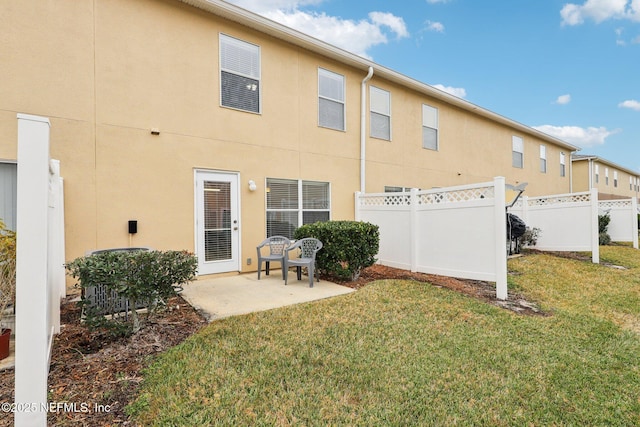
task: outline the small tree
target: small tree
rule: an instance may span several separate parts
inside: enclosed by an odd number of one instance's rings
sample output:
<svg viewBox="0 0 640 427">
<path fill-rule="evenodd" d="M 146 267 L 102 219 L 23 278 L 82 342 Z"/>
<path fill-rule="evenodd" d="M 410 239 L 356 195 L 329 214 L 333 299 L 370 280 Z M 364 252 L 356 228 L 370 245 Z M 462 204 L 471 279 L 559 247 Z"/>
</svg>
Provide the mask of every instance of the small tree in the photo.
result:
<svg viewBox="0 0 640 427">
<path fill-rule="evenodd" d="M 363 268 L 373 265 L 376 261 L 375 257 L 379 250 L 379 226 L 370 223 L 353 221 L 326 221 L 300 226 L 293 235 L 297 239 L 312 237 L 319 239 L 323 244 L 323 248 L 318 252 L 316 260 L 318 271 L 330 277 L 334 277 L 340 280 L 356 280 Z"/>
</svg>

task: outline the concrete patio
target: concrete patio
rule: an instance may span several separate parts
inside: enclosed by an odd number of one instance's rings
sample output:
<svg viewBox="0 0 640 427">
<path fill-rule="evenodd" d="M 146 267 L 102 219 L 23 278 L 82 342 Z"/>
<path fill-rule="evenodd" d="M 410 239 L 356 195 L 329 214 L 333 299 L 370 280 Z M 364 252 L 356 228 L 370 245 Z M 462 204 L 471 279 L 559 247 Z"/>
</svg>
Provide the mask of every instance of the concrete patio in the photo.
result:
<svg viewBox="0 0 640 427">
<path fill-rule="evenodd" d="M 294 271 L 290 272 L 288 280 L 288 285 L 284 285 L 280 270 L 275 270 L 268 276 L 262 273 L 261 280 L 257 280 L 257 273 L 237 274 L 220 277 L 201 278 L 185 286 L 181 296 L 193 307 L 200 310 L 211 321 L 231 316 L 272 309 L 284 306 L 313 301 L 350 293 L 353 289 L 323 280 L 314 283 L 314 287 L 310 289 L 308 279 L 305 275 L 298 282 Z"/>
</svg>

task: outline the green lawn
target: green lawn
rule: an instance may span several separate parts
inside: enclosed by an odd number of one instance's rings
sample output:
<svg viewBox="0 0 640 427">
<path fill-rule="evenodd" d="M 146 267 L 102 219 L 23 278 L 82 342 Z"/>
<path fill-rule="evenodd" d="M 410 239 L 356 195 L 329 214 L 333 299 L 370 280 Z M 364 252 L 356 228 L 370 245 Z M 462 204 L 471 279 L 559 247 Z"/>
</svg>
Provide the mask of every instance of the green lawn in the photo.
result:
<svg viewBox="0 0 640 427">
<path fill-rule="evenodd" d="M 509 261 L 510 287 L 553 314 L 547 317 L 523 316 L 429 284 L 406 281 L 379 281 L 345 297 L 216 321 L 201 332 L 162 356 L 146 372 L 140 397 L 128 408 L 136 421 L 144 425 L 462 425 L 584 426 L 588 425 L 627 426 L 640 425 L 640 252 L 627 247 L 602 247 L 601 259 L 630 269 L 622 270 L 543 255 L 530 255 Z"/>
</svg>

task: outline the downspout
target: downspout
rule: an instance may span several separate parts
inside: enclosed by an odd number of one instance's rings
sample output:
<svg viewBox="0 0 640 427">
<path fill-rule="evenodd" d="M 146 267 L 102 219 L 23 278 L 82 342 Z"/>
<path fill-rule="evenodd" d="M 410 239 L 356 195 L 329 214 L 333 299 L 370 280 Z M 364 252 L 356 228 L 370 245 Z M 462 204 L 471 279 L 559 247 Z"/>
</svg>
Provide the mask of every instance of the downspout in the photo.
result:
<svg viewBox="0 0 640 427">
<path fill-rule="evenodd" d="M 361 139 L 360 143 L 361 147 L 360 160 L 360 192 L 365 193 L 365 181 L 366 145 L 366 84 L 371 78 L 374 72 L 373 67 L 369 66 L 368 73 L 362 81 L 361 88 L 361 133 L 360 137 Z"/>
</svg>

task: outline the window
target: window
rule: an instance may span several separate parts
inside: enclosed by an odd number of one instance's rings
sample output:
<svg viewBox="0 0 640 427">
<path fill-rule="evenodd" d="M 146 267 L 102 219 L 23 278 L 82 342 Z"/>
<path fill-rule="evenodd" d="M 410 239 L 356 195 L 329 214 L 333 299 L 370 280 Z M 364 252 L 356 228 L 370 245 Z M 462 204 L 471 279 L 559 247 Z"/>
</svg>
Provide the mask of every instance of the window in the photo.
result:
<svg viewBox="0 0 640 427">
<path fill-rule="evenodd" d="M 514 135 L 512 138 L 512 163 L 513 167 L 519 168 L 523 168 L 524 160 L 524 156 L 523 139 Z"/>
<path fill-rule="evenodd" d="M 260 77 L 260 47 L 225 35 L 220 34 L 220 82 L 221 106 L 260 114 L 260 94 L 261 90 Z"/>
<path fill-rule="evenodd" d="M 618 171 L 614 171 L 613 173 L 614 183 L 614 187 L 617 188 L 618 186 Z"/>
<path fill-rule="evenodd" d="M 605 168 L 605 185 L 608 186 L 609 184 L 609 172 L 608 168 Z"/>
<path fill-rule="evenodd" d="M 565 153 L 560 153 L 560 175 L 561 177 L 565 177 L 566 175 L 566 168 Z"/>
<path fill-rule="evenodd" d="M 633 177 L 630 176 L 629 181 L 629 186 L 631 191 L 633 191 Z"/>
<path fill-rule="evenodd" d="M 267 201 L 266 217 L 267 229 L 267 236 L 280 235 L 292 238 L 295 230 L 301 225 L 322 221 L 328 221 L 330 217 L 330 194 L 329 183 L 323 182 L 307 181 L 284 179 L 267 178 L 266 185 L 267 191 L 266 195 Z"/>
<path fill-rule="evenodd" d="M 540 145 L 540 170 L 542 173 L 546 173 L 547 169 L 546 160 L 546 146 L 542 145 Z"/>
<path fill-rule="evenodd" d="M 598 184 L 599 182 L 599 165 L 596 164 L 595 167 L 595 183 Z"/>
<path fill-rule="evenodd" d="M 407 192 L 411 191 L 411 187 L 391 186 L 386 186 L 384 187 L 384 191 L 385 193 L 392 192 Z"/>
<path fill-rule="evenodd" d="M 437 151 L 439 148 L 438 115 L 438 109 L 424 104 L 422 106 L 423 144 L 423 148 Z"/>
<path fill-rule="evenodd" d="M 343 131 L 346 129 L 345 118 L 345 77 L 319 67 L 318 74 L 318 84 L 319 104 L 318 108 L 319 114 L 318 120 L 319 126 Z"/>
<path fill-rule="evenodd" d="M 370 133 L 371 137 L 387 140 L 391 140 L 391 122 L 390 99 L 390 92 L 371 86 L 370 89 Z"/>
</svg>

